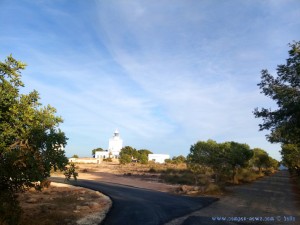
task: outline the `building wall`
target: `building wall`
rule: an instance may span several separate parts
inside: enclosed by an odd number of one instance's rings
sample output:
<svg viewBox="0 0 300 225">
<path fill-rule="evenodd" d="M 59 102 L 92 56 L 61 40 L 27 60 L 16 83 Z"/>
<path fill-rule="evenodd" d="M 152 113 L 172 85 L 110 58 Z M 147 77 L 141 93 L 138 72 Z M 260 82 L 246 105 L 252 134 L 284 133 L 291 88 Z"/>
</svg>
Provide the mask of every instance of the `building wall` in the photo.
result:
<svg viewBox="0 0 300 225">
<path fill-rule="evenodd" d="M 149 154 L 148 157 L 148 161 L 153 161 L 157 163 L 164 163 L 166 159 L 170 159 L 170 155 L 164 154 Z"/>
<path fill-rule="evenodd" d="M 113 137 L 109 139 L 109 145 L 108 150 L 111 154 L 111 157 L 114 158 L 118 158 L 123 145 L 123 140 L 120 138 L 118 130 L 117 129 L 114 133 Z"/>
<path fill-rule="evenodd" d="M 97 163 L 97 159 L 93 158 L 69 158 L 69 162 L 78 163 Z"/>
<path fill-rule="evenodd" d="M 96 151 L 95 154 L 95 158 L 100 159 L 98 158 L 103 159 L 110 157 L 109 156 L 109 152 L 107 151 Z"/>
</svg>

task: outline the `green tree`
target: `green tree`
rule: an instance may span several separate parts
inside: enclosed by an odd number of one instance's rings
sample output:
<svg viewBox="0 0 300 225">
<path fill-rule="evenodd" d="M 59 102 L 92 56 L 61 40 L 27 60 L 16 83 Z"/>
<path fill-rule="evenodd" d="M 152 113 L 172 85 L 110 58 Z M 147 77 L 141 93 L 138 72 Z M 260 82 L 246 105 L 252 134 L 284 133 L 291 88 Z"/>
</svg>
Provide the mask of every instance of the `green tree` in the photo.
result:
<svg viewBox="0 0 300 225">
<path fill-rule="evenodd" d="M 39 100 L 39 95 L 37 91 L 33 91 L 28 94 L 19 94 L 20 88 L 25 86 L 21 80 L 21 70 L 25 69 L 25 64 L 16 60 L 10 55 L 4 62 L 0 62 L 0 159 L 0 214 L 1 216 L 0 223 L 5 223 L 12 224 L 17 223 L 19 213 L 17 205 L 18 204 L 14 194 L 24 190 L 29 187 L 41 188 L 36 182 L 40 181 L 42 183 L 50 174 L 51 169 L 58 170 L 64 170 L 68 163 L 68 159 L 65 155 L 64 149 L 67 139 L 64 133 L 58 128 L 59 124 L 63 122 L 62 118 L 55 115 L 56 110 L 49 105 L 43 108 Z M 16 212 L 13 217 L 12 212 Z M 9 210 L 14 208 L 14 211 Z"/>
<path fill-rule="evenodd" d="M 96 151 L 105 151 L 101 148 L 95 148 L 97 149 L 93 149 L 92 152 L 92 157 L 95 158 L 95 155 Z"/>
<path fill-rule="evenodd" d="M 120 152 L 120 158 L 119 160 L 121 164 L 124 164 L 132 162 L 133 159 L 136 159 L 136 161 L 138 157 L 138 153 L 136 149 L 130 146 L 126 146 L 122 148 Z"/>
<path fill-rule="evenodd" d="M 262 149 L 258 148 L 254 148 L 253 151 L 253 156 L 251 160 L 251 163 L 258 168 L 260 173 L 262 172 L 262 168 L 268 168 L 271 163 L 270 161 L 271 159 L 268 154 L 267 152 Z"/>
<path fill-rule="evenodd" d="M 165 159 L 165 163 L 172 163 L 173 162 L 172 159 Z"/>
<path fill-rule="evenodd" d="M 260 109 L 256 108 L 254 114 L 256 118 L 262 118 L 263 122 L 259 124 L 260 130 L 270 130 L 270 134 L 266 136 L 270 142 L 274 142 L 286 144 L 296 144 L 300 147 L 300 42 L 295 42 L 290 44 L 289 57 L 286 62 L 286 64 L 278 65 L 277 70 L 277 76 L 272 75 L 266 70 L 262 70 L 261 75 L 261 81 L 258 85 L 262 93 L 275 101 L 278 109 L 274 110 L 264 108 Z"/>
<path fill-rule="evenodd" d="M 251 151 L 249 145 L 235 142 L 226 142 L 222 144 L 221 143 L 221 148 L 223 148 L 225 152 L 225 161 L 231 169 L 232 173 L 232 179 L 233 183 L 237 184 L 238 182 L 237 176 L 238 172 L 238 169 L 246 166 L 253 155 L 253 151 Z"/>
<path fill-rule="evenodd" d="M 181 155 L 177 156 L 178 157 L 174 156 L 172 159 L 172 163 L 176 164 L 185 163 L 186 163 L 186 157 L 185 157 Z"/>
<path fill-rule="evenodd" d="M 195 171 L 199 171 L 197 165 L 200 165 L 202 171 L 204 166 L 205 167 L 210 167 L 214 172 L 216 176 L 216 181 L 218 182 L 220 176 L 225 165 L 225 155 L 223 149 L 221 149 L 219 144 L 215 141 L 213 140 L 209 140 L 205 142 L 204 141 L 200 141 L 195 144 L 191 146 L 189 155 L 187 157 L 187 161 L 189 168 L 196 168 Z"/>
<path fill-rule="evenodd" d="M 234 142 L 217 143 L 217 142 L 212 140 L 208 140 L 207 142 L 200 141 L 190 147 L 190 153 L 187 158 L 188 168 L 196 168 L 195 171 L 199 170 L 203 170 L 203 167 L 207 167 L 211 168 L 214 172 L 216 177 L 216 182 L 218 182 L 222 176 L 227 175 L 228 171 L 232 174 L 232 179 L 234 183 L 238 183 L 237 177 L 238 169 L 247 165 L 253 154 L 250 148 L 247 144 L 242 144 Z"/>
<path fill-rule="evenodd" d="M 145 149 L 140 149 L 142 150 L 138 150 L 137 153 L 138 153 L 137 155 L 137 159 L 139 163 L 143 164 L 147 164 L 148 162 L 148 155 L 153 153 L 149 150 Z"/>
<path fill-rule="evenodd" d="M 138 162 L 142 164 L 147 164 L 148 162 L 148 156 L 145 154 L 139 154 L 138 158 Z"/>
<path fill-rule="evenodd" d="M 80 157 L 76 154 L 75 154 L 71 157 L 74 158 L 78 158 Z"/>
<path fill-rule="evenodd" d="M 127 164 L 132 162 L 132 157 L 131 156 L 127 154 L 123 154 L 121 157 L 121 154 L 119 160 L 120 164 Z"/>
<path fill-rule="evenodd" d="M 269 157 L 269 162 L 268 160 L 267 168 L 274 168 L 272 169 L 277 170 L 280 164 L 279 161 L 278 161 L 275 159 L 271 157 Z"/>
<path fill-rule="evenodd" d="M 291 172 L 296 172 L 299 177 L 300 175 L 300 148 L 298 145 L 290 144 L 283 144 L 282 147 L 281 153 L 283 157 L 282 158 L 283 163 L 288 167 Z"/>
<path fill-rule="evenodd" d="M 139 155 L 140 154 L 143 154 L 149 156 L 147 155 L 152 154 L 154 153 L 149 150 L 145 149 L 142 149 L 138 150 Z"/>
</svg>

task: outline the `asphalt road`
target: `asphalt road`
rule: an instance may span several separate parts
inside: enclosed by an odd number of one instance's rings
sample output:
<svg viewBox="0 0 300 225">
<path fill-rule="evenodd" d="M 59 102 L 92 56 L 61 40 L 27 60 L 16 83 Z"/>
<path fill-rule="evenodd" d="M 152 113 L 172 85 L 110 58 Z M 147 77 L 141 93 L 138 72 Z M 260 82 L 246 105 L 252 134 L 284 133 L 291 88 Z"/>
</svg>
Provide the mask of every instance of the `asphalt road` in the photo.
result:
<svg viewBox="0 0 300 225">
<path fill-rule="evenodd" d="M 215 202 L 202 210 L 196 211 L 191 214 L 167 223 L 167 225 L 247 225 L 254 225 L 258 224 L 269 225 L 300 225 L 300 201 L 299 194 L 292 184 L 287 171 L 280 171 L 275 174 L 258 180 L 250 184 L 247 184 L 230 187 L 231 194 L 221 198 L 219 201 Z M 241 221 L 235 223 L 234 219 L 241 220 Z M 217 221 L 216 218 L 221 218 L 221 221 Z"/>
<path fill-rule="evenodd" d="M 207 206 L 218 199 L 214 198 L 208 197 L 196 197 L 178 196 L 166 193 L 121 185 L 83 180 L 79 180 L 71 184 L 99 191 L 111 198 L 113 202 L 113 206 L 102 224 L 109 225 L 160 225 L 179 217 L 180 217 Z M 54 181 L 59 182 L 63 182 L 64 178 L 50 178 Z"/>
</svg>

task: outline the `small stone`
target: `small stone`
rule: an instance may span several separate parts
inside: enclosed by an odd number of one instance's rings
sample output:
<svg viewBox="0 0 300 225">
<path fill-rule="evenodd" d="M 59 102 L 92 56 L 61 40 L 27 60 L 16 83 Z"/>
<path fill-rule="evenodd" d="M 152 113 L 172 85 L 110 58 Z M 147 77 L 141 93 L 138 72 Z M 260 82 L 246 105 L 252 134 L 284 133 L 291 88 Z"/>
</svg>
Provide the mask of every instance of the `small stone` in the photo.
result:
<svg viewBox="0 0 300 225">
<path fill-rule="evenodd" d="M 193 189 L 193 191 L 199 191 L 201 189 L 197 186 L 196 185 Z"/>
<path fill-rule="evenodd" d="M 180 188 L 181 191 L 183 192 L 187 192 L 188 190 L 188 186 L 186 185 L 182 185 Z"/>
<path fill-rule="evenodd" d="M 56 205 L 54 204 L 47 203 L 45 204 L 44 204 L 40 206 L 41 212 L 45 213 L 49 211 L 49 210 L 53 210 L 56 209 Z"/>
<path fill-rule="evenodd" d="M 33 198 L 28 198 L 30 199 L 26 200 L 26 203 L 36 203 L 37 201 L 37 199 Z"/>
<path fill-rule="evenodd" d="M 76 210 L 88 210 L 91 208 L 88 206 L 76 206 Z"/>
<path fill-rule="evenodd" d="M 194 195 L 198 194 L 198 191 L 188 191 L 187 194 L 190 195 Z"/>
<path fill-rule="evenodd" d="M 82 197 L 78 197 L 77 200 L 84 201 L 82 200 L 86 200 Z"/>
<path fill-rule="evenodd" d="M 92 209 L 93 209 L 97 208 L 101 205 L 95 202 L 92 202 L 88 204 L 88 207 Z"/>
</svg>

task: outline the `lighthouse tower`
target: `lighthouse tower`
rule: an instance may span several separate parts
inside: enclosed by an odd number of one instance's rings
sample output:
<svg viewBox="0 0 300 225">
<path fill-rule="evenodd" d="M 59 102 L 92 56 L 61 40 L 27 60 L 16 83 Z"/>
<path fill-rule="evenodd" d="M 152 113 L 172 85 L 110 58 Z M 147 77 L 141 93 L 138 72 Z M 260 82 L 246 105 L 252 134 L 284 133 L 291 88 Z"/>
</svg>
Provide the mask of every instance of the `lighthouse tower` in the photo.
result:
<svg viewBox="0 0 300 225">
<path fill-rule="evenodd" d="M 122 150 L 123 141 L 120 137 L 120 135 L 118 129 L 116 129 L 112 138 L 109 139 L 109 145 L 108 149 L 109 153 L 112 158 L 118 158 L 120 153 L 121 148 Z"/>
</svg>

